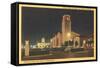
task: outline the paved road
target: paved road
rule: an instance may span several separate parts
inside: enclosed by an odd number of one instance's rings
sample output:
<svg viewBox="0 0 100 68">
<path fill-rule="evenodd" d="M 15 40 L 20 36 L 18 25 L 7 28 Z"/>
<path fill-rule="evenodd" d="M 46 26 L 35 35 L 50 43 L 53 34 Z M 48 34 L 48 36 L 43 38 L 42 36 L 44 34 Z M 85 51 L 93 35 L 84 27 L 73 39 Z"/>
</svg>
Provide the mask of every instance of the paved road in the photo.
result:
<svg viewBox="0 0 100 68">
<path fill-rule="evenodd" d="M 93 50 L 85 50 L 85 51 L 71 52 L 63 52 L 59 51 L 55 52 L 51 52 L 47 54 L 41 55 L 37 55 L 33 56 L 35 55 L 27 57 L 23 57 L 23 60 L 33 60 L 46 59 L 53 59 L 66 58 L 71 58 L 78 57 L 76 58 L 81 57 L 92 57 L 93 55 Z"/>
</svg>

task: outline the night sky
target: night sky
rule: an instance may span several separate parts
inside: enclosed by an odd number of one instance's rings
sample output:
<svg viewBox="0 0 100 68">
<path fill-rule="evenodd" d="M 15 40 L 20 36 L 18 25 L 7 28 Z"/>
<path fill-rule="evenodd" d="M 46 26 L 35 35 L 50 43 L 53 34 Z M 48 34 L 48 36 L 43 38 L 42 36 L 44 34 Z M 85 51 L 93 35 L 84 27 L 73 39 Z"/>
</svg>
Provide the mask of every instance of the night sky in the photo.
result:
<svg viewBox="0 0 100 68">
<path fill-rule="evenodd" d="M 93 33 L 93 12 L 91 11 L 87 11 L 75 10 L 59 9 L 49 9 L 41 8 L 43 9 L 39 8 L 23 7 L 22 10 L 22 42 L 24 43 L 25 40 L 30 40 L 31 44 L 36 44 L 36 42 L 40 41 L 42 37 L 45 37 L 47 42 L 48 41 L 49 41 L 50 38 L 54 36 L 57 32 L 61 32 L 61 28 L 62 16 L 65 15 L 69 15 L 71 16 L 71 20 L 72 24 L 71 23 L 72 29 L 72 31 L 79 33 L 81 35 L 91 35 L 89 34 Z"/>
</svg>

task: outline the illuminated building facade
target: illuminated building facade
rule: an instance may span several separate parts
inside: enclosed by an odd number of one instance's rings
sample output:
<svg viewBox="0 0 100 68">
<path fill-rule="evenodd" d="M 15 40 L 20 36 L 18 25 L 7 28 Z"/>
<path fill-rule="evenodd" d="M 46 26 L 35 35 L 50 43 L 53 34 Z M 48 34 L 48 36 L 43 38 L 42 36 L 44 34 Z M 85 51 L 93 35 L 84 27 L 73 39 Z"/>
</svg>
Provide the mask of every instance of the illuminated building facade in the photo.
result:
<svg viewBox="0 0 100 68">
<path fill-rule="evenodd" d="M 39 41 L 37 44 L 37 48 L 43 49 L 44 48 L 49 48 L 50 43 L 46 43 L 45 40 L 45 38 L 42 38 L 40 43 Z"/>
<path fill-rule="evenodd" d="M 64 15 L 62 21 L 62 27 L 61 31 L 62 29 L 61 33 L 59 32 L 53 37 L 51 43 L 53 45 L 50 45 L 54 48 L 58 48 L 62 46 L 63 44 L 64 46 L 65 41 L 73 41 L 74 43 L 74 45 L 71 47 L 79 47 L 80 43 L 80 34 L 76 33 L 71 31 L 71 19 L 70 15 Z M 77 42 L 77 46 L 75 43 Z"/>
<path fill-rule="evenodd" d="M 51 42 L 51 48 L 55 48 L 56 46 L 56 36 L 52 37 L 54 38 L 51 38 L 50 44 Z"/>
<path fill-rule="evenodd" d="M 53 38 L 52 37 L 50 42 L 51 44 L 52 49 L 53 48 L 57 48 L 61 47 L 62 43 L 62 36 L 60 32 L 58 32 L 57 35 L 56 34 Z"/>
<path fill-rule="evenodd" d="M 58 32 L 56 38 L 57 46 L 58 48 L 61 47 L 62 43 L 61 40 L 62 42 L 62 37 L 60 32 Z"/>
<path fill-rule="evenodd" d="M 73 42 L 74 42 L 73 47 L 76 48 L 80 47 L 80 34 L 79 34 L 75 32 L 71 32 L 71 38 Z M 77 41 L 77 45 L 76 43 Z"/>
<path fill-rule="evenodd" d="M 93 36 L 95 35 L 91 34 L 90 36 L 82 36 L 80 37 L 82 41 L 82 48 L 86 48 L 84 49 L 89 48 L 93 48 L 94 46 L 94 39 L 93 41 L 94 37 Z"/>
</svg>

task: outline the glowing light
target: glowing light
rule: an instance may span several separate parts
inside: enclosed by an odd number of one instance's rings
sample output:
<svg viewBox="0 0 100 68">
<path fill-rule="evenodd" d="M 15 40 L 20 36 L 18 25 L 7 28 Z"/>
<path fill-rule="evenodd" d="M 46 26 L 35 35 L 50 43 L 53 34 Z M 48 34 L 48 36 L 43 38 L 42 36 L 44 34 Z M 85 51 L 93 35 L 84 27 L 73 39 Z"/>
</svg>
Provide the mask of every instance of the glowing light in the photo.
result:
<svg viewBox="0 0 100 68">
<path fill-rule="evenodd" d="M 71 35 L 71 33 L 67 33 L 67 36 L 70 37 Z"/>
<path fill-rule="evenodd" d="M 45 42 L 45 38 L 43 38 L 42 37 L 41 42 Z"/>
<path fill-rule="evenodd" d="M 87 41 L 83 40 L 83 44 L 87 43 L 85 42 Z"/>
<path fill-rule="evenodd" d="M 54 41 L 52 40 L 51 38 L 50 42 Z"/>
<path fill-rule="evenodd" d="M 26 44 L 29 44 L 29 41 L 25 41 Z"/>
<path fill-rule="evenodd" d="M 43 38 L 42 37 L 41 42 L 37 42 L 37 46 L 36 44 L 37 48 L 43 49 L 44 48 L 49 48 L 47 47 L 51 44 L 49 42 L 48 44 L 45 40 L 45 38 Z"/>
</svg>

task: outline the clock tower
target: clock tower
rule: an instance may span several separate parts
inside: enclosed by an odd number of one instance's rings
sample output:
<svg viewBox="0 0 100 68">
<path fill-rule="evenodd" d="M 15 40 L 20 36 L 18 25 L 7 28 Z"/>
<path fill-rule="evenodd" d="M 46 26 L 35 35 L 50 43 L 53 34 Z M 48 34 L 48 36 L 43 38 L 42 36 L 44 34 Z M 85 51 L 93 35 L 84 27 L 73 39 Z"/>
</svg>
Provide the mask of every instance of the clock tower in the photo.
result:
<svg viewBox="0 0 100 68">
<path fill-rule="evenodd" d="M 71 22 L 70 15 L 65 15 L 63 16 L 62 25 L 62 42 L 64 45 L 64 42 L 70 40 L 71 38 Z"/>
</svg>

